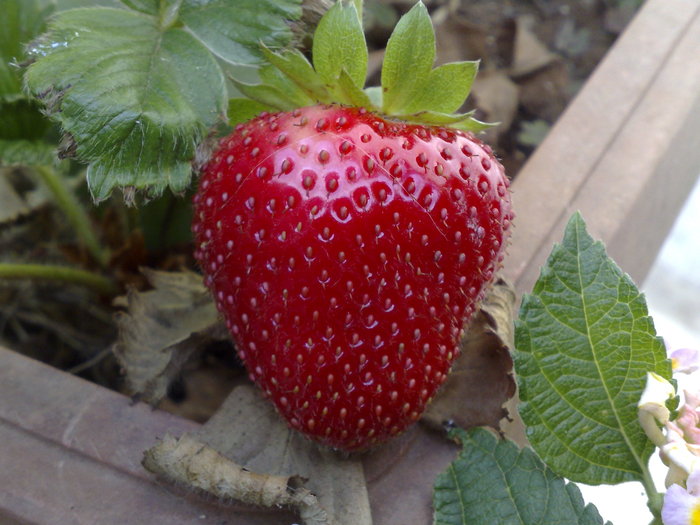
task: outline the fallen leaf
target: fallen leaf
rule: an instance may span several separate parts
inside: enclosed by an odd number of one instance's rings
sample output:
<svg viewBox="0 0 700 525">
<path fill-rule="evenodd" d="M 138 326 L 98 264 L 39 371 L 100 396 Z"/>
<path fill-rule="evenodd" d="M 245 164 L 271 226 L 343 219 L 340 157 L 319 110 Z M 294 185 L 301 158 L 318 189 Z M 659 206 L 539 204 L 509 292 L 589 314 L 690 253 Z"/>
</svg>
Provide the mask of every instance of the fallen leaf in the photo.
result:
<svg viewBox="0 0 700 525">
<path fill-rule="evenodd" d="M 510 75 L 515 78 L 531 74 L 547 66 L 558 59 L 557 55 L 551 52 L 539 39 L 535 34 L 533 30 L 536 21 L 534 17 L 529 15 L 518 16 L 515 22 L 516 26 L 515 38 L 513 52 L 513 61 L 509 71 Z"/>
<path fill-rule="evenodd" d="M 306 525 L 371 525 L 372 521 L 361 460 L 355 457 L 345 458 L 329 450 L 320 447 L 287 426 L 274 409 L 253 386 L 246 385 L 235 388 L 218 412 L 195 435 L 185 435 L 178 439 L 167 437 L 146 452 L 143 465 L 149 470 L 175 483 L 188 486 L 220 499 L 229 499 L 276 509 L 280 505 L 294 508 Z"/>
<path fill-rule="evenodd" d="M 128 392 L 154 405 L 165 395 L 169 384 L 178 374 L 184 364 L 205 345 L 209 342 L 228 338 L 228 333 L 220 321 L 217 311 L 208 291 L 204 286 L 199 275 L 193 272 L 164 272 L 146 269 L 144 273 L 154 289 L 144 292 L 131 289 L 125 298 L 120 298 L 114 303 L 127 307 L 127 311 L 117 313 L 116 320 L 119 334 L 113 350 L 126 375 L 126 381 Z"/>
<path fill-rule="evenodd" d="M 518 84 L 520 91 L 520 104 L 531 116 L 553 123 L 565 108 L 571 98 L 571 82 L 566 64 L 562 61 L 555 61 L 548 66 L 531 75 L 519 79 Z"/>
<path fill-rule="evenodd" d="M 25 201 L 15 190 L 6 178 L 5 173 L 7 169 L 0 169 L 0 224 L 13 221 L 30 211 Z"/>
<path fill-rule="evenodd" d="M 447 425 L 468 428 L 479 426 L 489 426 L 498 430 L 502 419 L 508 417 L 504 404 L 515 395 L 516 388 L 513 372 L 513 362 L 510 351 L 513 346 L 513 322 L 515 295 L 513 288 L 503 280 L 498 280 L 470 325 L 461 345 L 461 354 L 454 364 L 447 381 L 424 414 L 422 422 L 434 428 L 443 428 Z"/>
<path fill-rule="evenodd" d="M 519 102 L 519 88 L 503 71 L 495 70 L 485 70 L 480 72 L 473 84 L 472 92 L 477 108 L 482 111 L 484 115 L 482 119 L 489 122 L 499 122 L 498 126 L 488 129 L 483 135 L 482 139 L 489 143 L 496 144 L 499 136 L 507 133 L 516 115 Z"/>
</svg>

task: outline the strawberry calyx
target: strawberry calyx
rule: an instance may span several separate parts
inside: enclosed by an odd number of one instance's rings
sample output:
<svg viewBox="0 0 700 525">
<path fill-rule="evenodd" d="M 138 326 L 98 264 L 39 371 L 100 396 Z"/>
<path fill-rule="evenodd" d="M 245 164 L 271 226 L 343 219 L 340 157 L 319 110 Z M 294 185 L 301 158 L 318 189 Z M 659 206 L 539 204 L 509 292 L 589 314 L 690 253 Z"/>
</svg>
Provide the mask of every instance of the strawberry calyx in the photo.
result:
<svg viewBox="0 0 700 525">
<path fill-rule="evenodd" d="M 451 62 L 433 68 L 436 50 L 433 25 L 425 5 L 420 1 L 400 19 L 387 43 L 381 74 L 381 87 L 364 87 L 368 60 L 367 46 L 356 3 L 338 0 L 321 19 L 314 33 L 311 62 L 297 49 L 272 50 L 262 45 L 262 51 L 268 63 L 259 69 L 260 83 L 253 85 L 230 79 L 245 98 L 232 98 L 229 104 L 229 120 L 232 125 L 248 120 L 261 112 L 289 111 L 301 107 L 319 104 L 339 104 L 364 108 L 390 119 L 425 125 L 451 127 L 465 131 L 478 132 L 493 125 L 473 119 L 473 112 L 457 113 L 468 96 L 478 69 L 478 61 Z"/>
</svg>

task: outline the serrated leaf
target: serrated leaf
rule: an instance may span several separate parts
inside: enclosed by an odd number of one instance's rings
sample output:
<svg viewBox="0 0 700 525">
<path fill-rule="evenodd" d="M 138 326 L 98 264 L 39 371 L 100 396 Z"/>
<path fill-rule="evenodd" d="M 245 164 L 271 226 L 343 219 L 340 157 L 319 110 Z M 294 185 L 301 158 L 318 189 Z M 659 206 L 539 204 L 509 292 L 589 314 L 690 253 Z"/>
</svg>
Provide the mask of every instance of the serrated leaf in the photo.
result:
<svg viewBox="0 0 700 525">
<path fill-rule="evenodd" d="M 0 166 L 19 165 L 27 166 L 46 165 L 51 165 L 55 160 L 55 146 L 42 141 L 16 140 L 4 140 L 0 139 Z"/>
<path fill-rule="evenodd" d="M 228 112 L 227 113 L 229 125 L 234 126 L 239 123 L 245 122 L 255 117 L 264 111 L 273 112 L 277 109 L 248 98 L 233 98 L 229 100 Z"/>
<path fill-rule="evenodd" d="M 88 162 L 88 181 L 93 197 L 99 201 L 107 197 L 115 186 L 130 186 L 149 189 L 151 194 L 160 194 L 168 185 L 175 193 L 184 190 L 189 183 L 196 145 L 224 113 L 227 100 L 223 75 L 213 56 L 189 33 L 180 27 L 160 28 L 153 17 L 122 9 L 100 8 L 84 8 L 61 12 L 51 21 L 48 33 L 28 50 L 37 60 L 28 68 L 25 78 L 29 90 L 47 103 L 49 111 L 75 142 L 78 159 Z"/>
<path fill-rule="evenodd" d="M 528 448 L 520 449 L 512 442 L 498 439 L 485 429 L 477 428 L 467 432 L 458 428 L 452 431 L 452 435 L 460 440 L 463 448 L 458 457 L 435 482 L 433 503 L 435 511 L 434 525 L 492 525 L 496 523 L 500 525 L 600 525 L 604 523 L 594 505 L 585 504 L 578 488 L 572 483 L 567 483 L 553 472 Z"/>
<path fill-rule="evenodd" d="M 44 30 L 46 17 L 53 11 L 53 6 L 45 5 L 37 0 L 0 0 L 0 101 L 12 102 L 25 97 L 22 91 L 20 70 L 11 64 L 23 61 L 24 57 L 24 51 L 23 47 L 37 35 Z"/>
<path fill-rule="evenodd" d="M 574 481 L 595 484 L 640 480 L 646 475 L 647 463 L 654 449 L 638 422 L 637 403 L 645 386 L 647 372 L 655 372 L 670 381 L 671 369 L 661 338 L 657 337 L 643 297 L 632 281 L 606 254 L 602 243 L 593 241 L 580 214 L 576 213 L 568 223 L 562 244 L 555 246 L 531 294 L 524 297 L 516 327 L 516 367 L 521 401 L 520 412 L 527 427 L 527 437 L 538 454 L 555 472 Z"/>
<path fill-rule="evenodd" d="M 310 99 L 319 103 L 326 103 L 331 102 L 331 97 L 323 81 L 303 54 L 297 50 L 286 50 L 276 54 L 263 45 L 262 50 L 265 58 L 274 66 L 296 85 L 293 89 L 296 90 L 300 89 L 306 93 Z M 280 89 L 284 90 L 288 85 L 286 84 L 276 86 Z M 267 69 L 263 68 L 262 75 L 264 76 Z"/>
<path fill-rule="evenodd" d="M 299 19 L 301 15 L 301 0 L 184 0 L 180 9 L 179 17 L 189 30 L 215 54 L 225 61 L 236 64 L 259 64 L 262 58 L 259 46 L 261 42 L 271 48 L 280 48 L 288 44 L 292 37 L 292 32 L 287 22 Z"/>
<path fill-rule="evenodd" d="M 418 2 L 413 8 L 400 19 L 387 44 L 381 75 L 381 81 L 383 93 L 383 112 L 394 115 L 409 113 L 403 109 L 409 107 L 415 97 L 419 96 L 425 88 L 435 57 L 435 37 L 430 17 L 426 8 L 422 2 Z"/>
<path fill-rule="evenodd" d="M 430 71 L 427 82 L 428 87 L 420 92 L 404 109 L 408 113 L 427 111 L 450 114 L 458 110 L 463 104 L 470 92 L 473 82 L 477 75 L 479 61 L 464 61 L 444 64 Z"/>
<path fill-rule="evenodd" d="M 334 85 L 344 69 L 354 85 L 361 89 L 364 85 L 367 71 L 368 53 L 363 30 L 355 6 L 351 3 L 346 4 L 339 1 L 322 17 L 314 34 L 312 53 L 314 66 L 319 76 L 327 85 Z"/>
</svg>

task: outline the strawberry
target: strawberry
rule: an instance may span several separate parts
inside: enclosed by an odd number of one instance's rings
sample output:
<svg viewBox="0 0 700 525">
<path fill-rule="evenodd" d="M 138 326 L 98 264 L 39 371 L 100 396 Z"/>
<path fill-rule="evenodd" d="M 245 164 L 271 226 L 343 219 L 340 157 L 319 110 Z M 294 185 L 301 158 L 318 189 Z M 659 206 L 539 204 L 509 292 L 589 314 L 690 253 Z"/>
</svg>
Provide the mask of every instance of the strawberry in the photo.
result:
<svg viewBox="0 0 700 525">
<path fill-rule="evenodd" d="M 386 89 L 381 112 L 343 68 L 324 79 L 324 66 L 311 67 L 299 52 L 268 53 L 268 58 L 283 74 L 260 73 L 271 85 L 238 87 L 257 100 L 250 108 L 270 110 L 239 126 L 223 140 L 202 173 L 194 204 L 195 255 L 252 380 L 263 390 L 290 425 L 321 444 L 348 451 L 363 450 L 389 439 L 416 421 L 445 379 L 457 354 L 463 330 L 501 263 L 512 217 L 507 178 L 493 153 L 467 129 L 481 126 L 469 114 L 450 115 L 424 108 L 410 116 L 416 99 L 403 97 L 400 88 Z M 329 27 L 358 23 L 354 7 L 338 3 L 325 17 L 337 17 Z M 292 86 L 296 101 L 321 102 L 294 109 L 269 94 Z M 424 23 L 427 13 L 420 3 L 407 15 Z M 313 45 L 316 58 L 318 38 L 326 38 L 322 19 Z M 417 29 L 401 21 L 397 29 L 411 33 Z M 360 100 L 367 109 L 346 104 Z M 454 127 L 432 125 L 428 118 Z M 396 54 L 389 45 L 387 59 Z M 346 105 L 331 103 L 339 97 Z"/>
</svg>

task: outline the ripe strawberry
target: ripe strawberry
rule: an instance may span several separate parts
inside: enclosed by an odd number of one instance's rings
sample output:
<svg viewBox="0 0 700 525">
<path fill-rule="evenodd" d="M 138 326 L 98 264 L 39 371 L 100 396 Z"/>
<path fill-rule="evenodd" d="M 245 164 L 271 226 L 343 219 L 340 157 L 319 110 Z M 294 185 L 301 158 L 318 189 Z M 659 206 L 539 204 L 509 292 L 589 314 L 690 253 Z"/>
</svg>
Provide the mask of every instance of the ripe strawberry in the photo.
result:
<svg viewBox="0 0 700 525">
<path fill-rule="evenodd" d="M 364 449 L 388 439 L 418 419 L 447 374 L 458 352 L 463 327 L 475 310 L 502 259 L 512 217 L 507 177 L 490 150 L 470 133 L 448 128 L 416 125 L 386 120 L 367 110 L 336 105 L 316 105 L 288 112 L 266 113 L 241 126 L 220 142 L 219 149 L 204 170 L 195 200 L 195 254 L 250 375 L 292 426 L 322 444 L 349 451 Z"/>
</svg>

